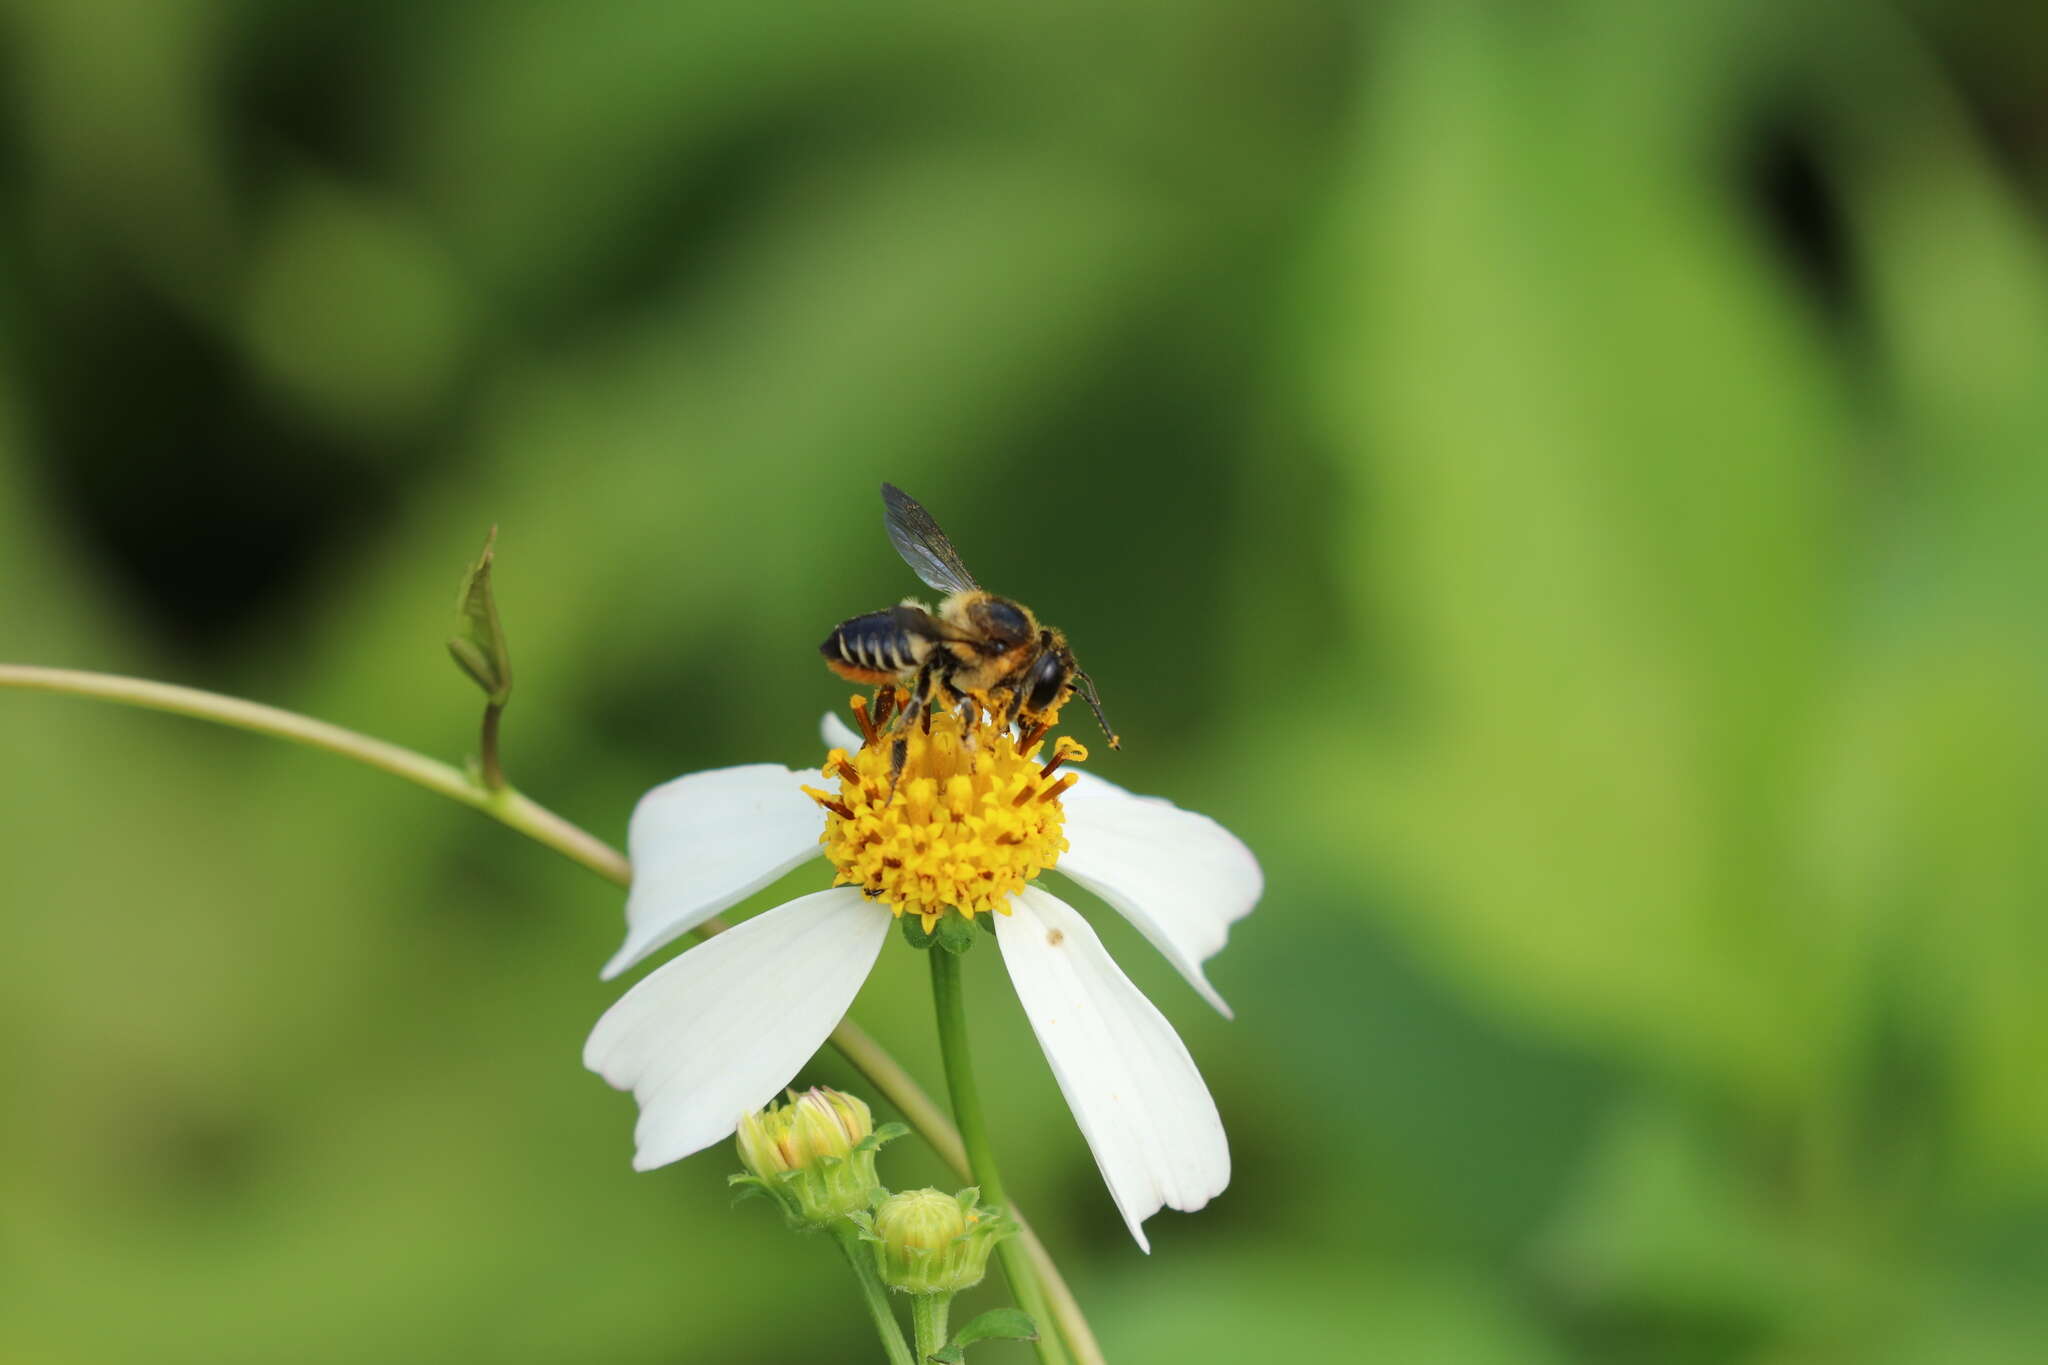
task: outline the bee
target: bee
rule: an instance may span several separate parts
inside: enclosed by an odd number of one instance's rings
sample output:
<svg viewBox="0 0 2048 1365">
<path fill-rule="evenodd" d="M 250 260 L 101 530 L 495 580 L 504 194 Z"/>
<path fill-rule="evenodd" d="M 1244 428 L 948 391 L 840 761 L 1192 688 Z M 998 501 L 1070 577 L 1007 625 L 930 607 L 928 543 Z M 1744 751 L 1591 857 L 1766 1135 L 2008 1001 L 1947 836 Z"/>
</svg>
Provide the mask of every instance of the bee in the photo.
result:
<svg viewBox="0 0 2048 1365">
<path fill-rule="evenodd" d="M 934 705 L 956 706 L 1005 694 L 1003 722 L 1033 729 L 1079 690 L 1114 749 L 1120 740 L 1107 720 L 1090 676 L 1078 666 L 1062 632 L 1040 624 L 1023 604 L 985 591 L 965 567 L 946 535 L 922 505 L 892 484 L 882 484 L 886 530 L 897 552 L 926 585 L 946 595 L 935 614 L 914 599 L 841 622 L 819 648 L 829 667 L 841 677 L 863 684 L 904 686 L 909 689 L 908 715 Z"/>
</svg>

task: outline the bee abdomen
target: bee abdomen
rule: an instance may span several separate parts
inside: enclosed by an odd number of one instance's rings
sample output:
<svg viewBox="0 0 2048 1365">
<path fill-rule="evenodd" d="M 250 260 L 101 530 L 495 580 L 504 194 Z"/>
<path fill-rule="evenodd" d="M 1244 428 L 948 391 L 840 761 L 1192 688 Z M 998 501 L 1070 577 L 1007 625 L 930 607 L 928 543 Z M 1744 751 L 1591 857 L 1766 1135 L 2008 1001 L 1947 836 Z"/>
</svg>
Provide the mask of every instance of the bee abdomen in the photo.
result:
<svg viewBox="0 0 2048 1365">
<path fill-rule="evenodd" d="M 891 609 L 856 617 L 841 623 L 820 647 L 821 654 L 830 662 L 868 673 L 898 676 L 914 672 L 920 663 L 919 639 L 907 631 Z"/>
</svg>

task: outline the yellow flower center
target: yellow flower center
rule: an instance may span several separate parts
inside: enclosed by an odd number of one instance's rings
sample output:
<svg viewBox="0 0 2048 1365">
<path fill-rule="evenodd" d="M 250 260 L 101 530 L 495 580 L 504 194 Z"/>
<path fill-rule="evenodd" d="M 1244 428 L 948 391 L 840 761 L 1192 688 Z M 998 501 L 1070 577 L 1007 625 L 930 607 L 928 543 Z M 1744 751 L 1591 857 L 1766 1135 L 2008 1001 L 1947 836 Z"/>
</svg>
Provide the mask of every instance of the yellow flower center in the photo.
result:
<svg viewBox="0 0 2048 1365">
<path fill-rule="evenodd" d="M 870 722 L 862 698 L 853 707 L 869 737 L 857 753 L 832 749 L 821 772 L 839 781 L 836 792 L 804 788 L 827 812 L 822 842 L 836 870 L 834 885 L 857 885 L 867 898 L 887 904 L 894 915 L 917 914 L 929 932 L 949 906 L 971 918 L 979 912 L 1009 913 L 1008 899 L 1055 863 L 1066 846 L 1060 797 L 1077 778 L 1053 773 L 1064 762 L 1085 760 L 1086 748 L 1062 735 L 1049 761 L 1038 761 L 1044 742 L 1042 731 L 1021 739 L 983 713 L 971 724 L 948 712 L 879 732 Z"/>
</svg>

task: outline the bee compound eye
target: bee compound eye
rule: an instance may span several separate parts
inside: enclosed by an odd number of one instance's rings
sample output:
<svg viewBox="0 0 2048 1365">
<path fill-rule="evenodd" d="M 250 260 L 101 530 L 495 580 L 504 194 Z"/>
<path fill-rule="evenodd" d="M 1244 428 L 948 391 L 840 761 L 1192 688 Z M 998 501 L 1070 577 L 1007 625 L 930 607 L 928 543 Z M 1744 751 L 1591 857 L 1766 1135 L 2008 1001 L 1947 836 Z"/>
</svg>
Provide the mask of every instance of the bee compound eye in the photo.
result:
<svg viewBox="0 0 2048 1365">
<path fill-rule="evenodd" d="M 1066 683 L 1067 672 L 1060 659 L 1051 653 L 1040 656 L 1031 669 L 1026 685 L 1025 709 L 1035 712 L 1045 710 L 1057 701 Z"/>
</svg>

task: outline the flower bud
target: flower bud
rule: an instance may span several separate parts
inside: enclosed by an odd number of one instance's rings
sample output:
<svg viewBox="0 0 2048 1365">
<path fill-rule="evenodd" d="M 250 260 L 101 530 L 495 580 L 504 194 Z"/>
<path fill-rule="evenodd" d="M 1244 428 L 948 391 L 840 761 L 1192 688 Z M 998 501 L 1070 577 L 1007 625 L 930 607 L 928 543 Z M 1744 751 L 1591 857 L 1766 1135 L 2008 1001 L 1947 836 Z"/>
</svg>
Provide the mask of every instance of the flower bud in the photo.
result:
<svg viewBox="0 0 2048 1365">
<path fill-rule="evenodd" d="M 792 1131 L 799 1164 L 809 1166 L 828 1158 L 844 1160 L 852 1156 L 855 1145 L 874 1131 L 870 1108 L 858 1097 L 821 1087 L 800 1095 L 791 1107 L 794 1112 Z"/>
<path fill-rule="evenodd" d="M 880 1143 L 896 1135 L 888 1130 L 876 1135 L 868 1106 L 856 1096 L 820 1087 L 739 1120 L 736 1145 L 747 1174 L 733 1177 L 734 1182 L 756 1185 L 776 1199 L 796 1222 L 825 1224 L 866 1208 L 877 1185 L 874 1154 Z"/>
<path fill-rule="evenodd" d="M 953 1293 L 975 1286 L 983 1278 L 990 1250 L 1012 1227 L 998 1212 L 978 1206 L 978 1191 L 971 1188 L 951 1197 L 933 1188 L 891 1195 L 875 1209 L 871 1222 L 878 1268 L 884 1281 L 893 1288 L 914 1294 Z"/>
</svg>

